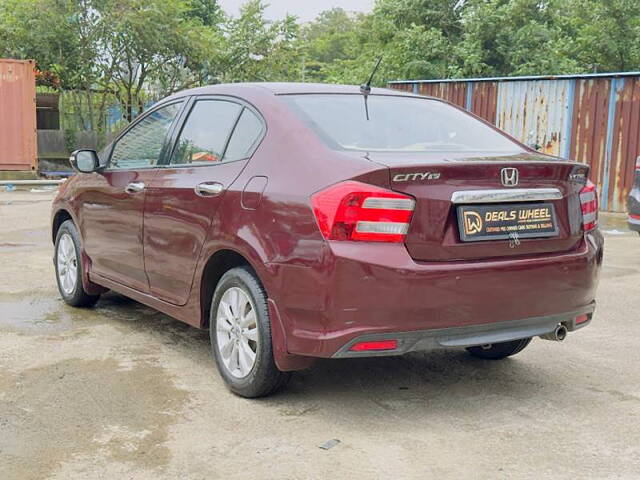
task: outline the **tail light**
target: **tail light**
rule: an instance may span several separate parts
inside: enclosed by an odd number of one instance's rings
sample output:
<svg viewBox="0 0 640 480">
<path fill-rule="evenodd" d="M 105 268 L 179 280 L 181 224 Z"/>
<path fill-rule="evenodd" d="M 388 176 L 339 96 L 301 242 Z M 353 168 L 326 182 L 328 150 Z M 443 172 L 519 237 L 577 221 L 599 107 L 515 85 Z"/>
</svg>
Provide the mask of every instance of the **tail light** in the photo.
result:
<svg viewBox="0 0 640 480">
<path fill-rule="evenodd" d="M 583 220 L 584 231 L 586 232 L 595 229 L 597 226 L 598 212 L 598 202 L 596 188 L 592 182 L 588 180 L 585 186 L 580 190 L 580 198 Z"/>
<path fill-rule="evenodd" d="M 635 169 L 636 171 L 640 172 L 640 156 L 638 156 L 636 160 Z"/>
<path fill-rule="evenodd" d="M 415 200 L 409 196 L 378 187 L 354 181 L 347 181 L 332 186 L 315 194 L 311 198 L 312 207 L 320 229 L 324 237 L 329 240 L 372 241 L 381 242 L 403 242 L 405 238 L 415 206 Z"/>
</svg>

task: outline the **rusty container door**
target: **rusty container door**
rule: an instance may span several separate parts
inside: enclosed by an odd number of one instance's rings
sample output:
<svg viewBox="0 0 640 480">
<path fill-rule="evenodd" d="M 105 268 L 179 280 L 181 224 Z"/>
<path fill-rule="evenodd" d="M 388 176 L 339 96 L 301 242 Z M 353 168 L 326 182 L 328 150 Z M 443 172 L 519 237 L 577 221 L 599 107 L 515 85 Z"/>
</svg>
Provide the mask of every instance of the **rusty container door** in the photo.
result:
<svg viewBox="0 0 640 480">
<path fill-rule="evenodd" d="M 497 115 L 497 126 L 525 144 L 536 148 L 542 152 L 556 156 L 562 156 L 564 151 L 568 151 L 571 116 L 570 107 L 573 84 L 571 80 L 537 80 L 535 81 L 518 81 L 500 82 L 498 86 Z"/>
<path fill-rule="evenodd" d="M 413 84 L 407 83 L 400 83 L 396 84 L 389 84 L 390 88 L 401 91 L 410 93 L 413 92 Z"/>
<path fill-rule="evenodd" d="M 482 118 L 495 126 L 496 120 L 497 94 L 498 88 L 497 82 L 491 81 L 486 81 L 484 82 L 476 82 L 467 87 L 472 89 L 470 110 L 476 115 Z"/>
<path fill-rule="evenodd" d="M 628 77 L 626 78 L 616 78 L 612 80 L 615 84 L 615 112 L 610 130 L 611 139 L 607 147 L 611 149 L 608 181 L 607 188 L 602 190 L 607 197 L 607 206 L 610 211 L 621 212 L 626 211 L 626 203 L 629 192 L 632 188 L 635 177 L 635 165 L 636 159 L 640 154 L 640 77 Z"/>
<path fill-rule="evenodd" d="M 606 211 L 607 207 L 602 201 L 603 186 L 606 182 L 606 174 L 605 161 L 608 126 L 608 120 L 610 113 L 611 80 L 607 78 L 603 79 L 577 79 L 574 102 L 571 150 L 571 158 L 577 161 L 589 164 L 591 168 L 590 178 L 597 185 L 600 196 L 601 207 Z"/>
<path fill-rule="evenodd" d="M 35 65 L 33 60 L 24 60 L 0 59 L 0 170 L 35 170 L 37 158 L 36 140 Z"/>
</svg>

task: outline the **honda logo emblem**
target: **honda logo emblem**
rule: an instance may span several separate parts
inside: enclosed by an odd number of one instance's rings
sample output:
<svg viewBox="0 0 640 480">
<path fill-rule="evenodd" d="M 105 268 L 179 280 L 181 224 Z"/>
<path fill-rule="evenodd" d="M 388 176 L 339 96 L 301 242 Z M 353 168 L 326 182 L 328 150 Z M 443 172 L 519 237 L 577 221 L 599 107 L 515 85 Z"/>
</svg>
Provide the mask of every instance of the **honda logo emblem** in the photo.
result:
<svg viewBox="0 0 640 480">
<path fill-rule="evenodd" d="M 501 171 L 501 181 L 504 186 L 518 186 L 519 174 L 517 168 L 503 168 Z"/>
</svg>

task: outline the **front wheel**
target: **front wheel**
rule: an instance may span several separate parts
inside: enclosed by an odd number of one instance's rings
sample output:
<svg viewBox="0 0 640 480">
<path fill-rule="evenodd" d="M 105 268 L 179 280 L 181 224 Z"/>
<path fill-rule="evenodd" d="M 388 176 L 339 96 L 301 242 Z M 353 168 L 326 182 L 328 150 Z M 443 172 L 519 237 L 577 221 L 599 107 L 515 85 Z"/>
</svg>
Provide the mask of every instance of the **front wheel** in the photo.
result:
<svg viewBox="0 0 640 480">
<path fill-rule="evenodd" d="M 89 295 L 84 289 L 82 282 L 82 266 L 80 252 L 80 240 L 78 232 L 74 224 L 71 220 L 64 221 L 58 231 L 56 236 L 54 260 L 57 283 L 60 294 L 65 302 L 71 306 L 80 307 L 89 307 L 94 305 L 101 295 Z"/>
<path fill-rule="evenodd" d="M 238 395 L 248 398 L 266 396 L 274 392 L 286 383 L 291 374 L 279 371 L 274 362 L 271 338 L 271 327 L 268 311 L 266 294 L 255 274 L 248 267 L 239 267 L 230 270 L 223 275 L 213 295 L 210 319 L 210 338 L 214 357 L 219 371 L 230 390 Z"/>
<path fill-rule="evenodd" d="M 472 355 L 479 358 L 496 360 L 505 358 L 516 354 L 523 350 L 530 342 L 532 338 L 523 339 L 486 345 L 470 347 L 465 348 Z"/>
</svg>

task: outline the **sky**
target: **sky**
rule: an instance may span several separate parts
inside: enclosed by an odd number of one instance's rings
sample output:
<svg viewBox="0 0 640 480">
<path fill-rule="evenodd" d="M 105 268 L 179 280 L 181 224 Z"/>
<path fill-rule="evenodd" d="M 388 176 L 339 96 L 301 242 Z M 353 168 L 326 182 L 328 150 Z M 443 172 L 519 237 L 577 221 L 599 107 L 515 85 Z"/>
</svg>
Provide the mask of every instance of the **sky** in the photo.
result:
<svg viewBox="0 0 640 480">
<path fill-rule="evenodd" d="M 340 7 L 348 11 L 352 11 L 371 12 L 375 0 L 265 0 L 269 5 L 265 12 L 265 16 L 269 19 L 274 20 L 283 18 L 288 13 L 295 15 L 303 22 L 312 20 L 322 11 L 336 7 Z M 219 2 L 227 13 L 236 16 L 240 6 L 246 0 L 219 0 Z"/>
</svg>

